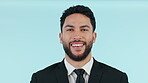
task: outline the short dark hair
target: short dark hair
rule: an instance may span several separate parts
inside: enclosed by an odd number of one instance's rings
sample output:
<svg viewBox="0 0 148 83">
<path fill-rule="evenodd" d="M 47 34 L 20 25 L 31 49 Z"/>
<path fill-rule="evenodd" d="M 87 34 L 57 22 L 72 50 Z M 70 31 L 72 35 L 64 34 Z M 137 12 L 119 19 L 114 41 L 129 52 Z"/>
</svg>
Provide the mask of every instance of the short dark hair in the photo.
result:
<svg viewBox="0 0 148 83">
<path fill-rule="evenodd" d="M 75 13 L 79 13 L 84 15 L 88 17 L 89 18 L 90 18 L 91 23 L 93 27 L 93 33 L 95 31 L 96 27 L 96 23 L 94 15 L 90 8 L 87 7 L 82 5 L 75 5 L 77 6 L 70 7 L 66 10 L 64 11 L 60 19 L 61 32 L 62 32 L 62 28 L 66 18 L 68 16 Z"/>
</svg>

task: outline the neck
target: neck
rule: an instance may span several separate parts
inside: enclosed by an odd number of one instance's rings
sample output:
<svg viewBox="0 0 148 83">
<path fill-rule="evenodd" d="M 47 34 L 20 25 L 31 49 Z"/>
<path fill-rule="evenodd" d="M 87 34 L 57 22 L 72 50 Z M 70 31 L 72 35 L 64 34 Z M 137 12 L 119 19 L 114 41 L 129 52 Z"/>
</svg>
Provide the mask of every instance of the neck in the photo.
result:
<svg viewBox="0 0 148 83">
<path fill-rule="evenodd" d="M 70 63 L 73 67 L 78 68 L 79 68 L 83 67 L 86 63 L 90 61 L 91 57 L 92 57 L 91 52 L 90 52 L 86 58 L 84 60 L 80 61 L 75 61 L 71 59 L 70 59 L 68 55 L 65 55 L 65 57 L 68 63 Z"/>
</svg>

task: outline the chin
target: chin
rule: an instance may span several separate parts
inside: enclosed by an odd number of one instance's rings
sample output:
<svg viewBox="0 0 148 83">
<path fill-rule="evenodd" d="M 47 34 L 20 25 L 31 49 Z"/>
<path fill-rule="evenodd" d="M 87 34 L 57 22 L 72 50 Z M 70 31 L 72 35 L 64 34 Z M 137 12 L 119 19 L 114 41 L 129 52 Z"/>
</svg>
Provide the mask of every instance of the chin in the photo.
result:
<svg viewBox="0 0 148 83">
<path fill-rule="evenodd" d="M 72 54 L 76 57 L 80 56 L 80 57 L 84 55 L 83 53 L 74 53 Z"/>
</svg>

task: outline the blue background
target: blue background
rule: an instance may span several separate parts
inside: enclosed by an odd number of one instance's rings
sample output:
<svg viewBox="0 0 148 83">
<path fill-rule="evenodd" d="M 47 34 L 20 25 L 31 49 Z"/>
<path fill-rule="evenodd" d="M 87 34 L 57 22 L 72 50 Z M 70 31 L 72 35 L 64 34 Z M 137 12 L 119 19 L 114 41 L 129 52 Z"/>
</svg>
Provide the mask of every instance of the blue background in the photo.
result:
<svg viewBox="0 0 148 83">
<path fill-rule="evenodd" d="M 102 0 L 98 1 L 92 0 L 56 0 L 52 1 L 46 0 L 0 0 L 0 83 L 29 83 L 31 78 L 32 73 L 42 69 L 54 63 L 61 61 L 64 57 L 64 52 L 58 36 L 60 32 L 60 23 L 59 21 L 63 11 L 69 7 L 78 4 L 82 4 L 87 6 L 91 8 L 95 15 L 97 22 L 97 30 L 96 28 L 97 36 L 97 40 L 92 49 L 93 55 L 98 61 L 105 63 L 127 73 L 130 83 L 148 83 L 148 36 L 148 1 L 144 0 L 118 0 L 120 1 L 114 0 Z"/>
</svg>

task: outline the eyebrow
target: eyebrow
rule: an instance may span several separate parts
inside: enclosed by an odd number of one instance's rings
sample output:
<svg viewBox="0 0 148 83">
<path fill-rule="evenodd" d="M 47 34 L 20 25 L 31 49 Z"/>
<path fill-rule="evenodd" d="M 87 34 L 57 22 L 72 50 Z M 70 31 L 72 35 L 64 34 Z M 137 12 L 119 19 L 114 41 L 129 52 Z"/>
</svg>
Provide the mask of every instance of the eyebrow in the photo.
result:
<svg viewBox="0 0 148 83">
<path fill-rule="evenodd" d="M 86 25 L 82 25 L 84 26 L 80 26 L 80 28 L 86 28 L 84 27 L 90 28 L 90 26 Z M 69 27 L 74 28 L 74 26 L 72 25 L 67 25 L 63 28 Z"/>
<path fill-rule="evenodd" d="M 84 26 L 80 26 L 80 28 L 86 28 L 84 27 L 90 28 L 90 26 L 86 25 L 82 25 Z"/>
<path fill-rule="evenodd" d="M 74 28 L 74 26 L 72 25 L 67 25 L 63 28 L 70 27 Z"/>
</svg>

